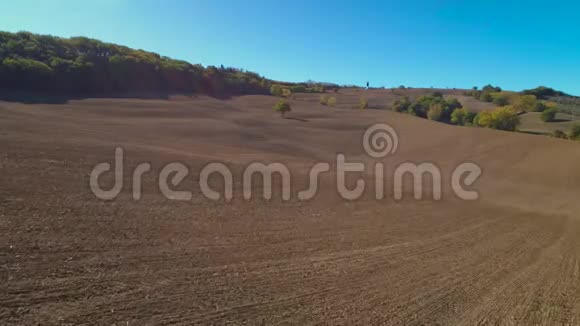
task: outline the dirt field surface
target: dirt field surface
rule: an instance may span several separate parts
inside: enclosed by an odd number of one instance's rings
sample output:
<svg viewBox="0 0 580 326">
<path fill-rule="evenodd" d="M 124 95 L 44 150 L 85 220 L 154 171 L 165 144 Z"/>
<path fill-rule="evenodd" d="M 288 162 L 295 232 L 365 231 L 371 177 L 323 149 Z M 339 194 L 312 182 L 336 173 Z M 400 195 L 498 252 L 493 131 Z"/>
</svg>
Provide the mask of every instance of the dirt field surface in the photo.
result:
<svg viewBox="0 0 580 326">
<path fill-rule="evenodd" d="M 318 105 L 318 95 L 299 94 L 291 102 L 293 110 L 284 120 L 271 109 L 277 98 L 266 96 L 246 96 L 225 100 L 206 98 L 173 98 L 169 100 L 95 99 L 77 100 L 61 105 L 0 102 L 0 325 L 61 324 L 148 325 L 159 324 L 261 324 L 510 325 L 580 325 L 580 170 L 580 143 L 532 135 L 446 125 L 384 110 L 352 110 L 360 93 L 337 93 L 337 108 Z M 356 201 L 344 201 L 337 194 L 333 173 L 326 174 L 315 199 L 282 201 L 277 189 L 272 200 L 244 200 L 239 190 L 242 168 L 250 162 L 284 162 L 293 172 L 293 193 L 306 188 L 309 167 L 316 162 L 333 162 L 337 153 L 344 153 L 348 160 L 373 164 L 360 143 L 366 127 L 375 123 L 387 123 L 399 132 L 399 151 L 383 160 L 388 170 L 403 161 L 436 163 L 442 169 L 443 200 L 414 200 L 410 194 L 402 202 L 392 199 L 392 176 L 385 174 L 387 199 L 375 200 L 370 167 L 366 174 L 350 176 L 367 180 L 367 194 Z M 113 162 L 117 145 L 125 150 L 124 188 L 112 202 L 96 199 L 89 188 L 89 174 L 96 163 Z M 205 164 L 217 161 L 231 165 L 236 183 L 232 202 L 206 200 L 200 193 L 197 174 Z M 185 202 L 167 200 L 157 188 L 157 175 L 166 163 L 178 161 L 190 167 L 189 177 L 175 188 L 193 191 L 193 199 Z M 479 191 L 479 201 L 459 201 L 451 191 L 449 180 L 452 169 L 462 161 L 477 162 L 485 172 L 471 188 Z M 131 198 L 131 171 L 139 162 L 150 162 L 153 170 L 143 177 L 143 197 L 137 202 Z M 377 90 L 368 95 L 371 108 L 390 103 L 394 95 L 388 90 Z"/>
</svg>

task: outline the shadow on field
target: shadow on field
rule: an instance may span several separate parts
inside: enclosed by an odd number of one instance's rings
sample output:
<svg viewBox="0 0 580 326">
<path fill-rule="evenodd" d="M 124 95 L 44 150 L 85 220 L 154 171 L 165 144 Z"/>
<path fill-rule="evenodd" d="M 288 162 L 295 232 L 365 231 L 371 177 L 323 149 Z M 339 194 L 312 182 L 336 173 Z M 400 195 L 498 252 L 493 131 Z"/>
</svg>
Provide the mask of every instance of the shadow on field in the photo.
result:
<svg viewBox="0 0 580 326">
<path fill-rule="evenodd" d="M 50 93 L 44 92 L 33 92 L 5 89 L 0 89 L 0 101 L 14 102 L 26 104 L 66 104 L 72 100 L 80 100 L 90 98 L 143 99 L 167 100 L 172 96 L 182 96 L 195 97 L 201 95 L 205 95 L 222 100 L 231 99 L 232 95 L 214 95 L 198 93 L 180 93 L 158 92 L 138 92 L 116 93 L 75 94 Z"/>
<path fill-rule="evenodd" d="M 552 123 L 565 122 L 574 121 L 571 119 L 561 118 L 557 118 L 551 121 Z"/>
<path fill-rule="evenodd" d="M 292 117 L 286 117 L 283 119 L 294 120 L 302 122 L 308 122 L 308 120 L 302 118 Z"/>
</svg>

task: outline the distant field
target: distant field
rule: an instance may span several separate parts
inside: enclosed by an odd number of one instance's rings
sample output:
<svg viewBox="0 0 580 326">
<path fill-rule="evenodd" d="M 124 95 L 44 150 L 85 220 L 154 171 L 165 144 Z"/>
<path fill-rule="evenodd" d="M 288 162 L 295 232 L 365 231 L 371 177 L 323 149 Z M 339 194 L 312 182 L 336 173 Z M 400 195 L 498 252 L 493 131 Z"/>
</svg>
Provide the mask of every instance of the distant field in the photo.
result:
<svg viewBox="0 0 580 326">
<path fill-rule="evenodd" d="M 492 103 L 484 102 L 474 98 L 470 96 L 462 95 L 457 95 L 453 96 L 456 97 L 462 104 L 465 107 L 471 111 L 475 112 L 479 112 L 487 110 L 491 110 L 495 108 L 496 106 Z"/>
<path fill-rule="evenodd" d="M 568 132 L 572 126 L 580 122 L 580 117 L 568 114 L 558 113 L 556 118 L 556 122 L 543 122 L 540 118 L 541 113 L 537 112 L 529 112 L 521 116 L 521 120 L 520 131 L 528 132 L 533 133 L 550 134 L 557 130 Z"/>
<path fill-rule="evenodd" d="M 554 98 L 550 98 L 550 101 L 556 102 L 558 105 L 559 110 L 568 114 L 574 115 L 576 116 L 580 116 L 580 98 L 574 97 L 552 97 Z"/>
</svg>

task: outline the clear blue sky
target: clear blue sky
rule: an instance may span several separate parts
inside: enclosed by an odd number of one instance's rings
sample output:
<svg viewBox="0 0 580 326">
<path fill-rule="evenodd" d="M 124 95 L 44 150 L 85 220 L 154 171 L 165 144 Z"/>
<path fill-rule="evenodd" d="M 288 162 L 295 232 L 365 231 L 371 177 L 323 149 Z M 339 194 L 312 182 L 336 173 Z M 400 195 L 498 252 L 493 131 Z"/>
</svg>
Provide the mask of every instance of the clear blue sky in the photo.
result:
<svg viewBox="0 0 580 326">
<path fill-rule="evenodd" d="M 506 89 L 519 90 L 544 84 L 580 96 L 580 1 L 496 1 L 443 0 L 437 1 L 344 1 L 298 0 L 284 1 L 222 0 L 206 1 L 150 0 L 48 1 L 14 0 L 2 2 L 0 14 L 0 30 L 13 31 L 22 30 L 65 37 L 82 35 L 146 50 L 204 65 L 224 65 L 247 69 L 276 80 L 297 81 L 313 80 L 362 85 L 368 81 L 374 86 L 423 86 L 468 88 L 489 83 L 497 84 Z"/>
</svg>

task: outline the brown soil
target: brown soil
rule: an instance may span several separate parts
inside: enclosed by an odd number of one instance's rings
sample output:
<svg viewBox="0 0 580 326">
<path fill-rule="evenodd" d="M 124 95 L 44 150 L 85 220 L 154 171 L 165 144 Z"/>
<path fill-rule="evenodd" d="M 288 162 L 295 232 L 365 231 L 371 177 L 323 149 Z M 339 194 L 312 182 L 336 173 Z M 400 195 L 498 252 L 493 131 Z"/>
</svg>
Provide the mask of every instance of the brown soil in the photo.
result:
<svg viewBox="0 0 580 326">
<path fill-rule="evenodd" d="M 299 94 L 291 102 L 293 110 L 285 120 L 271 110 L 276 98 L 264 96 L 244 96 L 225 101 L 202 97 L 164 100 L 88 99 L 61 105 L 0 103 L 0 324 L 103 324 L 132 325 L 155 324 L 378 324 L 401 325 L 424 324 L 468 325 L 483 324 L 580 324 L 580 171 L 580 147 L 579 143 L 531 135 L 450 126 L 382 110 L 352 110 L 362 92 L 337 93 L 337 108 L 320 106 L 317 95 Z M 388 123 L 398 131 L 400 140 L 398 153 L 384 162 L 391 167 L 401 161 L 431 161 L 441 166 L 445 183 L 453 166 L 465 160 L 477 162 L 485 172 L 474 186 L 481 194 L 476 202 L 458 201 L 446 186 L 443 200 L 375 200 L 369 195 L 351 203 L 338 198 L 331 175 L 324 179 L 318 197 L 307 202 L 279 200 L 279 191 L 273 200 L 243 200 L 238 190 L 232 203 L 214 202 L 200 196 L 197 172 L 209 161 L 227 162 L 234 168 L 238 188 L 241 168 L 252 161 L 288 163 L 296 177 L 293 191 L 303 189 L 309 168 L 314 162 L 331 160 L 341 151 L 348 159 L 369 162 L 360 143 L 365 127 L 378 122 Z M 143 200 L 131 200 L 130 168 L 147 161 L 156 173 L 168 162 L 178 161 L 187 165 L 192 173 L 179 187 L 193 191 L 193 200 L 186 202 L 167 201 L 157 190 L 155 172 L 145 175 Z M 99 162 L 112 162 L 116 145 L 125 148 L 125 186 L 119 198 L 107 202 L 96 199 L 89 189 L 89 172 Z M 397 96 L 388 90 L 367 93 L 371 107 L 380 107 Z M 367 173 L 367 188 L 374 184 Z"/>
</svg>

